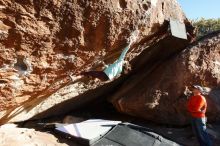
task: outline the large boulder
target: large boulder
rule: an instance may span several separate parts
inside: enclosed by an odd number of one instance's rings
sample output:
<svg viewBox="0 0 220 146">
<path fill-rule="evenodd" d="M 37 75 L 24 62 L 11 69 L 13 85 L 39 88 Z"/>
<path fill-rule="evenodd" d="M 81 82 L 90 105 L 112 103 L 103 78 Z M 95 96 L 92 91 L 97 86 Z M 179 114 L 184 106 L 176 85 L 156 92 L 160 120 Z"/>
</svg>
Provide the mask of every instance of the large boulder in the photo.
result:
<svg viewBox="0 0 220 146">
<path fill-rule="evenodd" d="M 139 72 L 131 77 L 129 79 L 110 99 L 116 108 L 121 112 L 153 121 L 159 123 L 168 124 L 183 125 L 189 123 L 189 116 L 187 113 L 186 107 L 187 95 L 189 96 L 192 85 L 196 84 L 205 87 L 206 91 L 211 87 L 211 92 L 207 95 L 208 107 L 207 115 L 209 121 L 215 121 L 220 120 L 220 82 L 220 32 L 216 32 L 201 39 L 188 47 L 178 55 L 169 59 L 147 74 L 144 72 Z"/>
<path fill-rule="evenodd" d="M 105 93 L 112 91 L 123 79 L 120 79 L 114 83 L 104 82 L 97 80 L 84 78 L 74 83 L 70 83 L 69 73 L 75 75 L 81 72 L 102 67 L 102 62 L 108 64 L 114 62 L 121 52 L 132 32 L 139 30 L 139 34 L 135 43 L 129 52 L 126 60 L 135 65 L 135 60 L 149 44 L 153 44 L 164 37 L 169 35 L 167 21 L 171 18 L 186 23 L 188 36 L 193 35 L 193 29 L 187 20 L 176 0 L 148 0 L 144 1 L 136 0 L 111 0 L 107 1 L 103 0 L 98 1 L 76 0 L 0 0 L 0 74 L 1 78 L 0 83 L 1 88 L 0 93 L 0 118 L 1 123 L 27 120 L 38 114 L 48 110 L 56 105 L 55 112 L 48 112 L 44 116 L 49 116 L 70 110 L 78 106 L 74 104 L 69 105 L 61 104 L 65 101 L 79 105 L 83 104 Z M 191 39 L 190 37 L 187 41 L 179 41 L 180 46 L 170 52 L 165 52 L 165 57 L 170 56 L 171 54 L 184 48 Z M 156 51 L 153 54 L 159 58 L 161 54 Z M 109 84 L 109 86 L 101 87 L 105 84 Z M 95 91 L 92 89 L 100 89 Z"/>
</svg>

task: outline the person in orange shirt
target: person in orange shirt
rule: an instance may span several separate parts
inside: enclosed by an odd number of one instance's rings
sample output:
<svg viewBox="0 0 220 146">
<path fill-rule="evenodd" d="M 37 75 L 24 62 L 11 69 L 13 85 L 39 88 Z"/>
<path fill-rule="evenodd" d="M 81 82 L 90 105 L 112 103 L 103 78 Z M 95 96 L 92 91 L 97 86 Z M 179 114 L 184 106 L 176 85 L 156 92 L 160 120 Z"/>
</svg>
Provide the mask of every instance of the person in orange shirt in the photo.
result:
<svg viewBox="0 0 220 146">
<path fill-rule="evenodd" d="M 193 96 L 190 97 L 187 103 L 187 108 L 191 116 L 191 122 L 193 130 L 199 142 L 200 146 L 212 146 L 212 143 L 208 134 L 206 131 L 206 117 L 205 115 L 207 107 L 207 103 L 205 97 L 201 94 L 203 93 L 203 89 L 201 86 L 195 85 L 193 87 Z"/>
</svg>

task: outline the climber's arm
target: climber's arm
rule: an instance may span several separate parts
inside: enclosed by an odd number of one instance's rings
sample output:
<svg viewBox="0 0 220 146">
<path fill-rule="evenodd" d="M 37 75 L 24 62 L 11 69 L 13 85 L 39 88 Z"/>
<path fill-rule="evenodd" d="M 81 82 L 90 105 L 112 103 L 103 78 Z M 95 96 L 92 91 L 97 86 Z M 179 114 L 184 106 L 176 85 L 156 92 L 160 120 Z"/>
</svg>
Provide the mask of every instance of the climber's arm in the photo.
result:
<svg viewBox="0 0 220 146">
<path fill-rule="evenodd" d="M 125 47 L 120 56 L 118 60 L 121 60 L 119 61 L 124 60 L 125 57 L 127 53 L 130 48 L 130 45 L 129 45 Z"/>
</svg>

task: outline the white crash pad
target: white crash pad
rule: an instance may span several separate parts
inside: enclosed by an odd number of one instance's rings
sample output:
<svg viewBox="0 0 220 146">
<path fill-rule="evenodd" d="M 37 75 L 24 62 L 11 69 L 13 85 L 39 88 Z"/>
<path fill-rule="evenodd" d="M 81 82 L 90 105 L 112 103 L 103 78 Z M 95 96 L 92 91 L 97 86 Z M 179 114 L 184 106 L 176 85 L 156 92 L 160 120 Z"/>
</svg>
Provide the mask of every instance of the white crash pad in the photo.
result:
<svg viewBox="0 0 220 146">
<path fill-rule="evenodd" d="M 170 26 L 172 35 L 178 38 L 185 39 L 187 39 L 186 29 L 185 24 L 180 22 L 181 21 L 170 19 Z"/>
<path fill-rule="evenodd" d="M 56 130 L 57 130 L 64 133 L 69 134 L 75 137 L 84 139 L 89 140 L 89 141 L 101 136 L 108 132 L 114 126 L 122 122 L 120 121 L 113 121 L 105 120 L 95 119 L 93 120 L 88 120 L 80 123 L 65 125 L 57 127 Z"/>
</svg>

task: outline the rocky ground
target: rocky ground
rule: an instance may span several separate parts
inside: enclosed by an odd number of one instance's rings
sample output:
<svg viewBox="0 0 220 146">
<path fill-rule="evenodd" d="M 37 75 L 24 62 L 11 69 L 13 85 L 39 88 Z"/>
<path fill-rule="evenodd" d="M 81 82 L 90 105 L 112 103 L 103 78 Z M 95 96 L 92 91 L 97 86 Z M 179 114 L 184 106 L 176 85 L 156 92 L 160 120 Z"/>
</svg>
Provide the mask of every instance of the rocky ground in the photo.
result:
<svg viewBox="0 0 220 146">
<path fill-rule="evenodd" d="M 135 124 L 146 127 L 165 137 L 178 143 L 184 146 L 198 146 L 198 142 L 193 133 L 190 125 L 181 126 L 167 125 L 169 124 L 163 125 L 150 121 L 148 121 L 130 116 L 123 114 L 118 113 L 110 104 L 105 102 L 97 103 L 96 102 L 90 105 L 87 105 L 87 109 L 82 109 L 77 111 L 71 112 L 67 115 L 63 115 L 59 117 L 56 117 L 45 119 L 30 121 L 19 123 L 19 127 L 28 128 L 33 128 L 44 133 L 48 133 L 53 135 L 57 138 L 60 143 L 64 143 L 71 146 L 82 146 L 84 145 L 76 141 L 76 139 L 69 137 L 71 136 L 64 135 L 53 130 L 54 127 L 53 124 L 56 123 L 66 123 L 64 124 L 72 123 L 81 122 L 88 119 L 92 119 L 95 118 L 100 119 L 115 120 L 119 120 L 123 122 L 127 122 Z M 219 146 L 220 144 L 220 123 L 207 123 L 208 130 L 214 143 L 214 146 Z"/>
<path fill-rule="evenodd" d="M 41 145 L 50 146 L 83 146 L 83 144 L 81 144 L 74 139 L 68 136 L 65 136 L 61 134 L 54 131 L 53 129 L 44 127 L 40 127 L 36 123 L 40 121 L 33 121 L 31 122 L 27 122 L 24 126 L 29 128 L 17 128 L 12 124 L 8 124 L 1 126 L 0 131 L 0 137 L 1 135 L 0 144 L 2 146 L 14 146 L 15 144 L 19 146 L 25 146 L 23 145 L 33 146 L 43 146 Z M 131 122 L 135 124 L 139 124 L 154 130 L 156 132 L 167 138 L 185 146 L 198 146 L 198 142 L 193 134 L 190 126 L 180 127 L 164 126 L 152 124 L 152 122 L 140 121 L 136 119 L 130 120 L 123 120 L 126 122 Z M 209 129 L 215 130 L 214 137 L 212 137 L 212 138 L 214 142 L 214 146 L 219 146 L 220 142 L 220 124 L 209 124 Z"/>
<path fill-rule="evenodd" d="M 45 128 L 36 128 L 33 123 L 34 122 L 30 122 L 25 125 L 30 128 L 18 128 L 14 127 L 15 125 L 8 124 L 1 126 L 0 130 L 0 134 L 1 138 L 0 143 L 1 146 L 14 146 L 15 144 L 19 146 L 25 146 L 23 145 L 33 146 L 43 146 L 41 145 L 50 146 L 82 146 L 84 145 L 77 142 L 76 141 L 76 140 L 68 136 L 65 136 L 59 133 L 58 133 L 51 129 Z M 152 129 L 163 136 L 176 142 L 185 146 L 198 146 L 198 143 L 196 139 L 191 130 L 191 126 L 186 126 L 182 128 L 173 127 L 157 125 L 152 124 L 145 121 L 146 122 L 142 125 Z M 212 126 L 208 125 L 217 133 L 220 134 L 220 124 L 211 124 Z M 214 142 L 214 146 L 219 146 L 220 142 L 220 141 L 219 137 L 212 137 L 212 138 Z M 32 125 L 36 130 L 32 129 L 30 125 Z M 139 122 L 135 121 L 132 123 L 137 123 Z M 131 122 L 133 121 L 128 120 Z"/>
<path fill-rule="evenodd" d="M 58 142 L 58 139 L 54 136 L 51 134 L 44 132 L 37 131 L 33 129 L 21 128 L 16 127 L 16 125 L 14 124 L 5 124 L 0 127 L 0 137 L 1 137 L 0 141 L 0 145 L 3 146 L 16 146 L 14 145 L 21 146 L 67 146 L 67 144 Z"/>
</svg>

